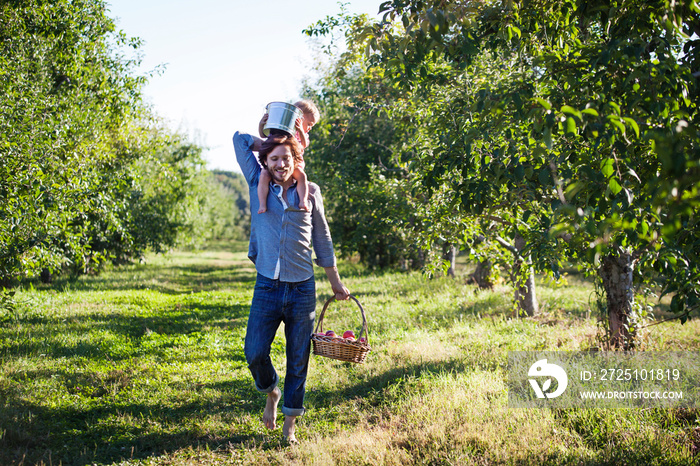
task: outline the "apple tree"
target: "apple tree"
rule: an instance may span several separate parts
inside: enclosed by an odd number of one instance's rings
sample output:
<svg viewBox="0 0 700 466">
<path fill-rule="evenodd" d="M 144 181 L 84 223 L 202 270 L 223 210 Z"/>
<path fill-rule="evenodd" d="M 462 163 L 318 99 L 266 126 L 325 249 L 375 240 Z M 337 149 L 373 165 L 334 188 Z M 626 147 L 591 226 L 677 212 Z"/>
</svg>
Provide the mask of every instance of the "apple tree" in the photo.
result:
<svg viewBox="0 0 700 466">
<path fill-rule="evenodd" d="M 433 169 L 435 159 L 447 156 L 445 143 L 457 152 L 461 136 L 450 142 L 453 120 L 449 103 L 462 100 L 472 86 L 463 79 L 450 83 L 443 79 L 440 84 L 424 89 L 397 85 L 393 71 L 380 61 L 370 62 L 362 53 L 371 42 L 365 32 L 373 29 L 358 18 L 351 22 L 341 15 L 346 21 L 321 21 L 306 31 L 311 35 L 329 34 L 340 24 L 344 24 L 348 49 L 326 70 L 322 70 L 322 78 L 311 90 L 313 99 L 322 106 L 324 116 L 315 130 L 316 143 L 309 147 L 313 155 L 308 162 L 315 177 L 345 180 L 345 185 L 336 185 L 326 194 L 332 206 L 337 197 L 339 208 L 344 210 L 331 225 L 340 225 L 343 231 L 333 234 L 349 252 L 370 250 L 385 251 L 395 250 L 404 255 L 419 246 L 418 259 L 411 263 L 434 270 L 435 259 L 454 259 L 455 245 L 466 246 L 476 258 L 486 258 L 500 262 L 512 273 L 513 282 L 517 284 L 516 300 L 521 310 L 530 315 L 537 311 L 533 277 L 526 251 L 520 252 L 525 243 L 513 228 L 503 228 L 514 223 L 512 214 L 475 216 L 479 206 L 473 203 L 465 210 L 465 203 L 455 202 L 453 186 L 471 169 L 454 160 L 451 166 L 443 168 L 445 183 L 425 179 L 424 173 Z M 436 63 L 428 66 L 431 74 L 447 70 L 447 63 Z M 501 76 L 502 71 L 483 61 L 483 72 Z M 486 191 L 475 190 L 474 194 L 479 196 Z"/>
<path fill-rule="evenodd" d="M 332 234 L 340 253 L 346 256 L 356 256 L 369 267 L 378 268 L 397 267 L 420 270 L 429 260 L 425 249 L 420 247 L 423 236 L 419 233 L 429 226 L 424 215 L 424 201 L 413 193 L 415 178 L 404 164 L 404 152 L 420 128 L 411 110 L 411 104 L 392 83 L 381 68 L 368 67 L 364 56 L 365 40 L 352 34 L 370 24 L 367 16 L 350 16 L 343 11 L 337 18 L 327 18 L 306 29 L 308 35 L 326 39 L 332 46 L 338 39 L 333 35 L 342 32 L 345 36 L 347 46 L 341 53 L 329 44 L 319 48 L 316 62 L 325 64 L 317 70 L 318 80 L 306 84 L 304 95 L 316 102 L 322 116 L 311 134 L 312 142 L 308 148 L 307 169 L 310 179 L 319 184 L 324 192 L 324 202 Z M 389 102 L 394 107 L 402 105 L 401 117 L 387 115 Z"/>
<path fill-rule="evenodd" d="M 22 279 L 66 271 L 77 274 L 94 271 L 107 261 L 120 263 L 137 258 L 147 249 L 159 251 L 172 246 L 180 235 L 193 230 L 190 213 L 196 210 L 203 191 L 200 180 L 203 170 L 200 148 L 165 128 L 141 100 L 140 88 L 147 78 L 134 73 L 140 41 L 126 37 L 108 16 L 106 3 L 101 0 L 26 0 L 0 3 L 0 209 L 0 282 L 4 288 Z"/>
<path fill-rule="evenodd" d="M 394 0 L 380 4 L 385 20 L 363 29 L 372 66 L 382 67 L 398 89 L 422 101 L 431 111 L 429 139 L 416 140 L 416 162 L 411 165 L 429 199 L 438 194 L 456 216 L 504 226 L 504 233 L 525 246 L 518 252 L 538 269 L 556 275 L 565 260 L 573 260 L 584 269 L 597 274 L 605 292 L 611 344 L 621 348 L 633 348 L 643 312 L 634 299 L 634 285 L 660 283 L 664 294 L 672 294 L 671 309 L 684 319 L 700 307 L 700 234 L 697 228 L 700 178 L 698 95 L 700 9 L 696 1 L 681 2 L 624 0 L 614 1 L 560 0 L 463 2 L 440 0 Z"/>
</svg>

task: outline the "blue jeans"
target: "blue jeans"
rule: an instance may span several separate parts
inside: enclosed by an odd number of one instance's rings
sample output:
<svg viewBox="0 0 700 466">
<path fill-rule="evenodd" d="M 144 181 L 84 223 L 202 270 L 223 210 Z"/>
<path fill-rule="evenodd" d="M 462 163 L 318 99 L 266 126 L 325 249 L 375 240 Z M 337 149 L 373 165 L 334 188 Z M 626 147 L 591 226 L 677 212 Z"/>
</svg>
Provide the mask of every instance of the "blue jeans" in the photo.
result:
<svg viewBox="0 0 700 466">
<path fill-rule="evenodd" d="M 271 393 L 280 381 L 270 359 L 270 349 L 280 323 L 284 322 L 285 328 L 287 365 L 284 386 L 282 412 L 288 416 L 299 416 L 304 414 L 305 410 L 303 405 L 310 349 L 310 338 L 313 331 L 316 300 L 314 277 L 302 282 L 292 283 L 269 279 L 258 273 L 246 331 L 244 352 L 257 389 L 264 393 Z"/>
</svg>

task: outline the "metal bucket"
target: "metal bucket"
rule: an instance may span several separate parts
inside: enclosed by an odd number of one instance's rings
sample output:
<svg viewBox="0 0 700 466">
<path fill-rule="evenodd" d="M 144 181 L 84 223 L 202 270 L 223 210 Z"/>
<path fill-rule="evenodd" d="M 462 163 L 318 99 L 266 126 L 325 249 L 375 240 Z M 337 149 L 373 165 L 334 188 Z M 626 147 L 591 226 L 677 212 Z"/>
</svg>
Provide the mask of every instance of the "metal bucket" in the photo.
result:
<svg viewBox="0 0 700 466">
<path fill-rule="evenodd" d="M 263 129 L 263 133 L 266 137 L 269 136 L 271 129 L 276 129 L 284 131 L 292 135 L 295 133 L 295 123 L 297 119 L 303 116 L 302 110 L 291 104 L 283 102 L 271 102 L 266 107 L 266 111 L 268 115 L 268 119 Z"/>
</svg>

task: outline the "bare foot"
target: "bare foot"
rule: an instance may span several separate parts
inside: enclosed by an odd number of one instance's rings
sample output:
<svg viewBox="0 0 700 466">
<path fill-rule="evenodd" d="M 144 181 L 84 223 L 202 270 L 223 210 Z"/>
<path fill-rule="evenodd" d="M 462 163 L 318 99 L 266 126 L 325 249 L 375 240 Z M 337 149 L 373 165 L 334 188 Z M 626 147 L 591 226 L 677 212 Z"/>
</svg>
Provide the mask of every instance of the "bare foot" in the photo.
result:
<svg viewBox="0 0 700 466">
<path fill-rule="evenodd" d="M 295 426 L 296 416 L 285 416 L 283 427 L 283 437 L 290 443 L 298 443 L 298 442 L 295 436 Z"/>
<path fill-rule="evenodd" d="M 265 427 L 272 430 L 276 428 L 277 405 L 281 397 L 281 392 L 279 388 L 275 387 L 272 392 L 268 393 L 268 397 L 266 402 L 266 406 L 263 415 L 263 423 Z"/>
<path fill-rule="evenodd" d="M 308 211 L 309 209 L 306 202 L 304 200 L 300 200 L 299 203 L 299 209 L 304 211 Z"/>
<path fill-rule="evenodd" d="M 260 207 L 258 211 L 258 214 L 266 213 L 267 209 L 266 207 Z"/>
</svg>

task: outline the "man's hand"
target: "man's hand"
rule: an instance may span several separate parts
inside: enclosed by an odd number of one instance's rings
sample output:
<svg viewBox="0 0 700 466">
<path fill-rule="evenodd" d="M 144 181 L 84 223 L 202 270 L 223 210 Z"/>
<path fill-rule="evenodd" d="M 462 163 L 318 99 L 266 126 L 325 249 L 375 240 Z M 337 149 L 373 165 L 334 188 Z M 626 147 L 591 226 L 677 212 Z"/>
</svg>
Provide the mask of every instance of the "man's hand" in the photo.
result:
<svg viewBox="0 0 700 466">
<path fill-rule="evenodd" d="M 345 300 L 349 299 L 350 295 L 350 291 L 343 284 L 340 278 L 336 267 L 325 267 L 324 269 L 331 285 L 332 291 L 334 292 L 336 300 Z"/>
<path fill-rule="evenodd" d="M 251 148 L 254 152 L 259 152 L 261 148 L 263 140 L 262 139 L 252 135 L 251 136 L 253 139 L 253 144 Z"/>
<path fill-rule="evenodd" d="M 340 283 L 338 288 L 334 287 L 332 287 L 332 289 L 335 294 L 335 298 L 338 300 L 345 300 L 349 299 L 350 295 L 350 293 L 348 289 L 341 283 Z"/>
</svg>

